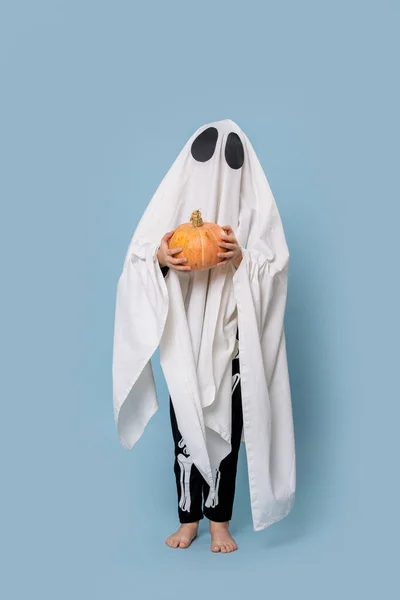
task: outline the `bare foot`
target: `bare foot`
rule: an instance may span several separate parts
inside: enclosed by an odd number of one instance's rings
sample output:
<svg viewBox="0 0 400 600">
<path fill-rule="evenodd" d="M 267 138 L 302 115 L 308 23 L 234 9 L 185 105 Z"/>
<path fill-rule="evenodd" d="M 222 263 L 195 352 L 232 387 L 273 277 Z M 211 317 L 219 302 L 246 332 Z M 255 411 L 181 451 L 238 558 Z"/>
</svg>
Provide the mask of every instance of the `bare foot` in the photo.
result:
<svg viewBox="0 0 400 600">
<path fill-rule="evenodd" d="M 185 523 L 180 526 L 178 530 L 166 539 L 166 543 L 169 547 L 174 548 L 188 548 L 192 542 L 196 537 L 198 532 L 199 522 L 195 522 L 193 523 Z"/>
<path fill-rule="evenodd" d="M 213 552 L 229 553 L 239 549 L 235 541 L 230 534 L 229 529 L 229 522 L 220 523 L 216 522 L 210 521 L 211 543 L 211 548 Z"/>
</svg>

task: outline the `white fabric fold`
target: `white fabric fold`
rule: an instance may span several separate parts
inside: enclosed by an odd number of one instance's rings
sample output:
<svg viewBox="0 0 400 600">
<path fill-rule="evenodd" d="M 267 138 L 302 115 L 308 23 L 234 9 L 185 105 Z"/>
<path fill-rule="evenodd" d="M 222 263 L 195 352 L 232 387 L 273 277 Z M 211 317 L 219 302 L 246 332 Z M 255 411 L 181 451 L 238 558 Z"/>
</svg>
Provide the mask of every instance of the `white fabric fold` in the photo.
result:
<svg viewBox="0 0 400 600">
<path fill-rule="evenodd" d="M 124 264 L 123 271 L 118 281 L 114 333 L 113 370 L 113 396 L 114 414 L 117 422 L 121 443 L 130 450 L 141 436 L 146 425 L 158 408 L 154 379 L 150 360 L 160 343 L 168 312 L 169 299 L 165 282 L 156 257 L 157 246 L 149 243 L 140 246 L 135 244 L 131 247 Z"/>
<path fill-rule="evenodd" d="M 244 258 L 234 277 L 234 287 L 239 317 L 241 381 L 244 428 L 254 529 L 260 530 L 284 518 L 290 511 L 294 502 L 296 482 L 295 475 L 295 453 L 293 420 L 284 331 L 284 309 L 287 287 L 287 263 L 281 271 L 275 271 L 276 265 L 258 251 L 243 249 Z M 253 343 L 257 338 L 260 343 Z"/>
</svg>

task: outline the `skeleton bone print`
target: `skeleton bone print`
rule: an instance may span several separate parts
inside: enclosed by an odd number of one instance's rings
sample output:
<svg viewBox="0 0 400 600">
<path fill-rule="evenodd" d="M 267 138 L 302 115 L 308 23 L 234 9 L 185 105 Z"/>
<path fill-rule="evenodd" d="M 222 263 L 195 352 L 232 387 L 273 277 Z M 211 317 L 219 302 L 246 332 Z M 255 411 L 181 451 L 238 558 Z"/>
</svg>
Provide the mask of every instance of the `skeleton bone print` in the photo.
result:
<svg viewBox="0 0 400 600">
<path fill-rule="evenodd" d="M 182 449 L 181 453 L 177 455 L 177 459 L 180 469 L 180 481 L 181 493 L 179 503 L 180 508 L 184 511 L 190 512 L 191 501 L 190 484 L 190 479 L 192 467 L 193 464 L 189 453 L 186 445 L 182 437 L 178 444 L 178 446 Z"/>
<path fill-rule="evenodd" d="M 234 371 L 232 375 L 232 394 L 233 394 L 239 383 L 241 378 L 241 375 L 238 367 L 233 369 Z M 237 337 L 236 339 L 234 352 L 233 359 L 235 361 L 239 361 L 239 342 Z"/>
<path fill-rule="evenodd" d="M 219 468 L 216 468 L 215 481 L 215 494 L 213 499 L 211 495 L 211 489 L 206 500 L 205 505 L 207 507 L 213 508 L 218 505 L 219 499 L 218 500 L 218 495 L 221 477 L 221 474 Z"/>
</svg>

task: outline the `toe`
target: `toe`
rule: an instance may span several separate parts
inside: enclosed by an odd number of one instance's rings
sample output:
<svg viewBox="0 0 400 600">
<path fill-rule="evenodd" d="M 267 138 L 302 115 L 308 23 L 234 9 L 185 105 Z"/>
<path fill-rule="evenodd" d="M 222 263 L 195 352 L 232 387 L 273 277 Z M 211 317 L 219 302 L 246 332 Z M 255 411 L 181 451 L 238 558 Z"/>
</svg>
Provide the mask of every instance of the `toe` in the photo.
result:
<svg viewBox="0 0 400 600">
<path fill-rule="evenodd" d="M 179 547 L 182 548 L 187 548 L 189 544 L 188 543 L 186 540 L 181 540 L 179 544 Z"/>
<path fill-rule="evenodd" d="M 215 552 L 220 552 L 220 548 L 218 544 L 213 544 L 212 547 L 212 551 Z"/>
</svg>

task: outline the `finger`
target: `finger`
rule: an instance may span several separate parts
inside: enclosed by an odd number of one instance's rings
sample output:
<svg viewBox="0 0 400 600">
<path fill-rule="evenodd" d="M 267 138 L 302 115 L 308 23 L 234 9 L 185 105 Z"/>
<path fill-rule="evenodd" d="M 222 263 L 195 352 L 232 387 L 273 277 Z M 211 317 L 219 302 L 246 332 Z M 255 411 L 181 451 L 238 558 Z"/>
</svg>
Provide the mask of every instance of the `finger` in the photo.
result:
<svg viewBox="0 0 400 600">
<path fill-rule="evenodd" d="M 171 268 L 177 271 L 191 271 L 191 266 L 186 266 L 172 265 L 171 263 Z"/>
<path fill-rule="evenodd" d="M 221 233 L 221 239 L 227 241 L 236 242 L 236 238 L 235 235 L 231 234 L 233 235 L 229 234 Z"/>
<path fill-rule="evenodd" d="M 175 231 L 171 231 L 169 232 L 168 232 L 164 235 L 162 239 L 163 241 L 167 241 L 173 236 L 174 232 Z"/>
<path fill-rule="evenodd" d="M 226 226 L 222 226 L 221 229 L 225 231 L 228 234 L 232 234 L 234 233 L 232 227 L 229 225 L 224 225 Z"/>
<path fill-rule="evenodd" d="M 220 266 L 225 265 L 231 262 L 232 259 L 226 259 L 228 260 L 223 260 L 219 262 L 218 262 L 216 266 Z"/>
<path fill-rule="evenodd" d="M 218 243 L 219 247 L 228 249 L 229 250 L 234 250 L 238 248 L 238 245 L 234 243 L 222 242 Z"/>
<path fill-rule="evenodd" d="M 172 265 L 176 265 L 183 264 L 187 262 L 187 258 L 183 257 L 181 258 L 176 258 L 168 257 L 167 262 L 168 264 Z"/>
<path fill-rule="evenodd" d="M 235 253 L 233 252 L 235 251 L 230 251 L 226 252 L 222 252 L 217 254 L 217 256 L 221 258 L 228 259 L 233 258 Z"/>
<path fill-rule="evenodd" d="M 167 252 L 168 255 L 172 256 L 179 253 L 180 252 L 182 252 L 182 248 L 175 248 L 173 249 L 168 249 Z"/>
</svg>

